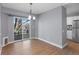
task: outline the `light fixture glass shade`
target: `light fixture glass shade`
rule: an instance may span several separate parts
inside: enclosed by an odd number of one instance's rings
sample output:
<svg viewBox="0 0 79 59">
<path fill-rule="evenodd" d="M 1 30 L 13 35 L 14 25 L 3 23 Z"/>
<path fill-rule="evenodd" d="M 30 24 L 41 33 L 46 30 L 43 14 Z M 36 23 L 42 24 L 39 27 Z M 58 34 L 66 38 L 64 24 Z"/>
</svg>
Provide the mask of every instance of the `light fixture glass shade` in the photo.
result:
<svg viewBox="0 0 79 59">
<path fill-rule="evenodd" d="M 37 17 L 33 16 L 33 20 L 37 19 L 35 18 Z"/>
<path fill-rule="evenodd" d="M 30 20 L 35 20 L 37 18 L 34 16 L 29 15 L 28 18 Z"/>
<path fill-rule="evenodd" d="M 28 19 L 31 20 L 32 18 L 31 14 L 30 16 L 29 14 Z"/>
</svg>

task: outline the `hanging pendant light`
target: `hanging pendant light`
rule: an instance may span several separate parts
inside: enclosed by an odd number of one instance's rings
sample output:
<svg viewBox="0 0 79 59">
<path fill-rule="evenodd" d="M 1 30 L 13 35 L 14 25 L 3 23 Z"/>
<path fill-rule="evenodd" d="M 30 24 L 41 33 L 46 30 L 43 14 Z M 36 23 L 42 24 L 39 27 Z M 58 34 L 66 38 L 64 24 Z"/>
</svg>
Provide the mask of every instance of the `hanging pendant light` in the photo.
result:
<svg viewBox="0 0 79 59">
<path fill-rule="evenodd" d="M 35 18 L 37 17 L 33 16 L 33 20 L 37 19 Z"/>
<path fill-rule="evenodd" d="M 35 20 L 36 18 L 36 17 L 32 15 L 32 3 L 29 3 L 30 7 L 30 12 L 28 18 L 30 20 Z"/>
</svg>

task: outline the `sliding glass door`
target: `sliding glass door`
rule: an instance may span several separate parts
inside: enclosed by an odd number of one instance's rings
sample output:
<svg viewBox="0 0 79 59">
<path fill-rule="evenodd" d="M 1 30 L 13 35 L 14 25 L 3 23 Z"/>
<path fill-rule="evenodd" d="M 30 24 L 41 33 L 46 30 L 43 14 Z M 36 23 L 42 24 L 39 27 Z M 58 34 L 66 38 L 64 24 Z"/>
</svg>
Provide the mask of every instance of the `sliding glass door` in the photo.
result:
<svg viewBox="0 0 79 59">
<path fill-rule="evenodd" d="M 30 27 L 29 29 L 30 24 L 30 20 L 29 20 L 25 17 L 14 17 L 14 40 L 19 40 L 26 39 L 30 37 L 29 31 Z"/>
<path fill-rule="evenodd" d="M 30 20 L 29 20 L 26 18 L 22 17 L 21 20 L 22 18 L 22 38 L 25 39 L 30 37 Z"/>
</svg>

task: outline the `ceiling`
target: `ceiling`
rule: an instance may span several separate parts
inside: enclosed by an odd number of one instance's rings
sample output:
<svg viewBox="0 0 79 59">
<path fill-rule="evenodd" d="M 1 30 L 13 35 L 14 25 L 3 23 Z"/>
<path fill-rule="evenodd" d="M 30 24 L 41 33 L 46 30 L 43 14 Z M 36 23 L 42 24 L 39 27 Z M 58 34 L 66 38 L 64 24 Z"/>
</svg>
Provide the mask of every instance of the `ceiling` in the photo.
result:
<svg viewBox="0 0 79 59">
<path fill-rule="evenodd" d="M 59 6 L 64 6 L 67 10 L 67 16 L 75 16 L 79 15 L 79 3 L 33 3 L 32 8 L 32 13 L 35 14 L 40 14 L 55 8 Z M 29 6 L 30 8 L 29 3 L 2 3 L 2 6 L 8 8 L 14 9 L 20 11 L 29 13 Z"/>
<path fill-rule="evenodd" d="M 67 10 L 67 16 L 79 16 L 79 3 L 69 3 L 71 4 L 67 4 L 64 6 Z"/>
<path fill-rule="evenodd" d="M 35 14 L 40 14 L 47 11 L 55 8 L 59 6 L 66 5 L 63 3 L 33 3 L 32 8 L 32 13 Z M 4 7 L 13 9 L 25 12 L 29 13 L 29 3 L 2 3 L 3 8 Z"/>
</svg>

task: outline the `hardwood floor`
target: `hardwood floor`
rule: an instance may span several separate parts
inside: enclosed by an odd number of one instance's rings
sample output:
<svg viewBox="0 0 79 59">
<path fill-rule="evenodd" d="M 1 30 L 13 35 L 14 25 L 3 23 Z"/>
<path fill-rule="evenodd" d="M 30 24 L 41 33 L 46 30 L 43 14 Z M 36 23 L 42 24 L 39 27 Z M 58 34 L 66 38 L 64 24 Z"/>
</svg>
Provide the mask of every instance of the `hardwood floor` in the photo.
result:
<svg viewBox="0 0 79 59">
<path fill-rule="evenodd" d="M 68 46 L 63 49 L 61 49 L 57 47 L 51 45 L 42 41 L 35 39 L 32 40 L 28 40 L 20 42 L 10 44 L 4 47 L 3 46 L 2 53 L 0 54 L 5 55 L 79 55 L 79 43 L 74 42 L 70 41 L 67 42 L 69 43 Z"/>
<path fill-rule="evenodd" d="M 27 41 L 24 41 L 20 42 L 22 41 L 14 43 L 8 45 L 4 47 L 3 48 L 1 54 L 4 55 L 30 55 L 31 53 L 31 44 L 30 40 L 25 40 Z"/>
</svg>

